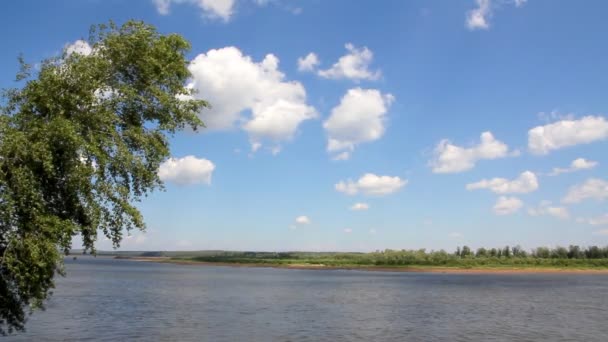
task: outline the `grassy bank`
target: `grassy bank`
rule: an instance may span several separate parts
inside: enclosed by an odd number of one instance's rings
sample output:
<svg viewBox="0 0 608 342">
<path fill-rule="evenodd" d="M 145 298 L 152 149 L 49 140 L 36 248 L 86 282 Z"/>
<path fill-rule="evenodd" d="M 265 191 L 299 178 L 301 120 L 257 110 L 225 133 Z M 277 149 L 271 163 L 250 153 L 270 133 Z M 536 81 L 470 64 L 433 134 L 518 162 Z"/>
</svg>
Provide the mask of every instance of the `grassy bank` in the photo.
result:
<svg viewBox="0 0 608 342">
<path fill-rule="evenodd" d="M 257 258 L 214 256 L 185 258 L 181 257 L 169 258 L 173 261 L 182 261 L 208 263 L 235 264 L 251 264 L 275 266 L 303 265 L 352 268 L 363 267 L 412 267 L 427 268 L 431 267 L 450 268 L 554 268 L 583 269 L 608 269 L 608 260 L 604 259 L 599 260 L 593 259 L 546 259 L 524 258 L 499 258 L 495 257 L 485 258 L 469 258 L 442 260 L 402 260 L 396 261 L 388 260 L 376 260 L 372 258 L 337 255 L 333 257 L 303 258 Z"/>
<path fill-rule="evenodd" d="M 504 255 L 477 255 L 472 253 L 464 255 L 439 251 L 427 252 L 423 250 L 414 251 L 400 250 L 402 251 L 388 250 L 369 253 L 346 253 L 284 252 L 280 253 L 270 252 L 240 252 L 218 251 L 183 252 L 160 252 L 128 253 L 121 256 L 148 260 L 181 263 L 203 263 L 207 264 L 304 268 L 378 268 L 387 269 L 391 268 L 446 269 L 523 269 L 608 270 L 608 258 L 601 254 L 597 257 L 588 257 L 583 253 L 576 254 L 560 253 L 549 253 L 546 258 L 532 253 L 524 253 L 516 249 L 516 255 L 510 251 Z"/>
</svg>

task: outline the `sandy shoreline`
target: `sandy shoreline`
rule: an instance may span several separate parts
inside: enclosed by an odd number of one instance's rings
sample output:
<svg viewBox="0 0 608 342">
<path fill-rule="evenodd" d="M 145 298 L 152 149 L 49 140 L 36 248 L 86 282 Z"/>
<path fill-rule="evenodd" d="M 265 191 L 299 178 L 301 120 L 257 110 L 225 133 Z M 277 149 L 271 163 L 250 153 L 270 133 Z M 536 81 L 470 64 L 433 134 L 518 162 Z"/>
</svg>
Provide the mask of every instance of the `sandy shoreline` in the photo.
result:
<svg viewBox="0 0 608 342">
<path fill-rule="evenodd" d="M 124 259 L 135 261 L 166 263 L 182 265 L 205 266 L 239 267 L 258 268 L 275 268 L 305 270 L 351 270 L 364 271 L 387 272 L 408 272 L 431 273 L 462 274 L 567 274 L 590 275 L 596 274 L 601 275 L 608 275 L 608 269 L 580 269 L 558 268 L 535 268 L 531 267 L 517 268 L 506 267 L 504 268 L 468 268 L 446 267 L 426 267 L 404 266 L 388 267 L 390 266 L 335 266 L 308 264 L 285 264 L 245 263 L 207 262 L 180 260 L 173 260 L 168 257 L 120 257 Z"/>
</svg>

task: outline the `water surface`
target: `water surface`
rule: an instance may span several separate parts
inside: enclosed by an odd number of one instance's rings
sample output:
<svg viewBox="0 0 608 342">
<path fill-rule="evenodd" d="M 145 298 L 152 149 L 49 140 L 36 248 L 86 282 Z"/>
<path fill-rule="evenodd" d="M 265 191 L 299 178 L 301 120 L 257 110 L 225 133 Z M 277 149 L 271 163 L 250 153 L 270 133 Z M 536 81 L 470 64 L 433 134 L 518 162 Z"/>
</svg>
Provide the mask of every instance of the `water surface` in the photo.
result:
<svg viewBox="0 0 608 342">
<path fill-rule="evenodd" d="M 101 258 L 79 257 L 77 261 L 66 260 L 68 276 L 57 280 L 57 288 L 45 311 L 36 313 L 29 319 L 26 332 L 2 339 L 8 341 L 120 341 L 124 340 L 155 341 L 597 341 L 608 342 L 608 275 L 514 274 L 482 274 L 391 273 L 336 270 L 297 270 L 262 268 L 240 268 L 163 264 Z"/>
</svg>

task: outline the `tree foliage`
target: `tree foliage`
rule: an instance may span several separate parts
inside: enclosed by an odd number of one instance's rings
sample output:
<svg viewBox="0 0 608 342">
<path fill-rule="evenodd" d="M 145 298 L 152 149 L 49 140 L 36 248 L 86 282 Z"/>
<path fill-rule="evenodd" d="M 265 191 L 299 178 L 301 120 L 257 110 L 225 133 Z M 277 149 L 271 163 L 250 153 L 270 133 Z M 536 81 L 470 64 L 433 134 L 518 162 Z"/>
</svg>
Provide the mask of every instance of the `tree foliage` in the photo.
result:
<svg viewBox="0 0 608 342">
<path fill-rule="evenodd" d="M 443 250 L 436 251 L 416 250 L 388 250 L 365 253 L 304 252 L 246 252 L 224 251 L 172 252 L 158 252 L 157 256 L 165 256 L 180 260 L 186 260 L 202 262 L 208 262 L 281 265 L 294 264 L 309 264 L 346 267 L 355 266 L 423 266 L 456 267 L 466 268 L 475 267 L 543 267 L 572 268 L 608 268 L 608 247 L 591 246 L 586 248 L 582 248 L 578 246 L 570 246 L 568 250 L 562 247 L 551 248 L 541 247 L 527 252 L 519 246 L 509 247 L 509 252 L 504 252 L 508 248 L 479 248 L 474 255 L 470 247 L 464 246 L 456 249 L 459 253 L 449 253 Z M 563 250 L 570 251 L 564 255 Z"/>
<path fill-rule="evenodd" d="M 189 43 L 177 34 L 161 35 L 153 27 L 140 22 L 130 21 L 119 27 L 112 23 L 93 27 L 89 38 L 90 52 L 84 53 L 65 51 L 62 56 L 42 61 L 38 72 L 32 74 L 22 58 L 17 80 L 25 83 L 21 87 L 4 91 L 0 112 L 0 334 L 22 329 L 29 310 L 41 306 L 53 287 L 54 274 L 62 272 L 62 255 L 70 250 L 73 236 L 81 235 L 85 251 L 95 252 L 94 242 L 101 233 L 118 246 L 125 230 L 145 228 L 143 219 L 135 204 L 155 188 L 163 187 L 157 173 L 158 166 L 169 156 L 168 136 L 188 126 L 195 130 L 203 124 L 196 115 L 207 103 L 192 98 L 191 91 L 183 86 L 190 76 L 185 55 L 190 49 Z"/>
</svg>

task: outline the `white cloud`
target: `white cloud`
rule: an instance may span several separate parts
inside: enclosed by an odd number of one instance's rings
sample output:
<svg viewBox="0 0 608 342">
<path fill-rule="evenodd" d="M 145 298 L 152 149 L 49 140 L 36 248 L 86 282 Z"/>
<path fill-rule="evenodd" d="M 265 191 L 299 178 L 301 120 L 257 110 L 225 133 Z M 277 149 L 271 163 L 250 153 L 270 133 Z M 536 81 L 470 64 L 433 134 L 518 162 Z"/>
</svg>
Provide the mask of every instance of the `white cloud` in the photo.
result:
<svg viewBox="0 0 608 342">
<path fill-rule="evenodd" d="M 571 187 L 566 195 L 562 200 L 562 202 L 567 203 L 577 203 L 582 201 L 586 199 L 590 199 L 601 200 L 608 199 L 608 182 L 601 179 L 593 178 L 586 180 L 583 184 L 579 184 Z"/>
<path fill-rule="evenodd" d="M 531 152 L 537 154 L 546 154 L 553 150 L 581 144 L 586 144 L 597 141 L 608 139 L 608 122 L 604 117 L 598 116 L 586 116 L 578 120 L 571 119 L 558 121 L 547 125 L 534 127 L 528 131 L 528 147 Z"/>
<path fill-rule="evenodd" d="M 347 160 L 350 158 L 351 154 L 350 152 L 346 151 L 344 151 L 332 157 L 332 160 L 339 161 L 343 160 Z"/>
<path fill-rule="evenodd" d="M 608 226 L 608 214 L 604 214 L 604 215 L 592 218 L 585 219 L 581 219 L 581 221 L 587 223 L 591 225 L 598 226 L 604 226 L 604 225 Z"/>
<path fill-rule="evenodd" d="M 550 215 L 561 219 L 568 219 L 570 216 L 568 209 L 564 207 L 548 207 L 544 210 Z"/>
<path fill-rule="evenodd" d="M 65 52 L 68 56 L 74 53 L 83 55 L 87 56 L 91 54 L 92 53 L 92 49 L 88 42 L 81 40 L 76 40 L 76 41 L 70 44 L 66 45 L 65 50 Z"/>
<path fill-rule="evenodd" d="M 278 0 L 253 0 L 254 4 L 255 4 L 261 7 L 264 7 L 270 4 L 271 4 L 280 9 L 289 12 L 294 15 L 298 15 L 302 13 L 303 9 L 301 7 L 297 7 L 293 6 L 293 2 L 284 1 Z"/>
<path fill-rule="evenodd" d="M 369 233 L 373 235 L 377 234 L 377 230 L 373 228 L 371 229 L 369 229 Z"/>
<path fill-rule="evenodd" d="M 291 140 L 297 132 L 300 124 L 304 121 L 318 117 L 316 110 L 306 103 L 306 91 L 300 82 L 286 81 L 284 74 L 278 69 L 279 59 L 270 53 L 260 62 L 254 62 L 251 57 L 243 55 L 237 47 L 227 47 L 220 49 L 213 49 L 194 58 L 190 64 L 189 68 L 193 76 L 192 84 L 188 85 L 196 90 L 200 97 L 211 103 L 212 109 L 204 109 L 199 116 L 209 129 L 231 129 L 238 123 L 249 135 L 253 151 L 257 150 L 264 141 L 269 140 L 275 151 L 281 142 Z M 244 111 L 250 111 L 251 117 L 243 117 Z"/>
<path fill-rule="evenodd" d="M 466 185 L 467 190 L 487 189 L 495 193 L 499 194 L 522 193 L 527 193 L 532 192 L 538 189 L 538 181 L 536 176 L 533 172 L 525 171 L 520 174 L 518 178 L 511 180 L 503 178 L 484 179 L 475 183 L 471 183 Z"/>
<path fill-rule="evenodd" d="M 311 223 L 311 220 L 306 216 L 297 216 L 295 220 L 296 223 L 302 225 L 307 225 Z"/>
<path fill-rule="evenodd" d="M 349 179 L 348 181 L 341 181 L 335 185 L 335 189 L 348 195 L 354 195 L 358 193 L 362 193 L 368 195 L 374 195 L 378 196 L 391 194 L 397 191 L 406 185 L 409 182 L 396 176 L 394 177 L 388 176 L 378 176 L 371 173 L 367 173 L 360 178 L 355 182 Z"/>
<path fill-rule="evenodd" d="M 226 22 L 229 21 L 234 12 L 235 0 L 153 0 L 154 3 L 159 14 L 164 15 L 169 15 L 171 4 L 186 4 L 198 6 L 201 10 L 204 17 L 212 19 L 220 19 Z"/>
<path fill-rule="evenodd" d="M 506 215 L 513 214 L 523 207 L 523 202 L 519 199 L 515 197 L 500 196 L 497 201 L 493 208 L 495 214 L 500 215 Z"/>
<path fill-rule="evenodd" d="M 483 29 L 489 29 L 489 20 L 493 13 L 490 0 L 476 0 L 477 8 L 470 10 L 467 14 L 466 22 L 467 26 L 470 30 Z"/>
<path fill-rule="evenodd" d="M 353 230 L 349 228 L 345 228 L 344 227 L 343 232 L 348 234 L 352 233 Z"/>
<path fill-rule="evenodd" d="M 365 80 L 377 80 L 381 75 L 380 71 L 370 71 L 369 66 L 373 59 L 373 52 L 366 47 L 360 48 L 355 47 L 352 43 L 347 43 L 345 46 L 349 53 L 339 58 L 339 59 L 332 67 L 326 70 L 319 70 L 318 75 L 325 78 L 332 79 L 348 79 L 356 81 Z"/>
<path fill-rule="evenodd" d="M 180 185 L 199 184 L 211 184 L 212 174 L 216 166 L 209 160 L 202 158 L 197 158 L 191 155 L 181 158 L 171 158 L 160 165 L 158 173 L 161 180 L 175 183 Z"/>
<path fill-rule="evenodd" d="M 485 159 L 495 159 L 519 155 L 519 151 L 509 151 L 509 147 L 504 143 L 495 139 L 491 132 L 483 132 L 480 137 L 480 144 L 467 148 L 453 145 L 449 140 L 445 139 L 439 142 L 434 151 L 434 158 L 429 163 L 434 173 L 456 173 L 466 171 L 472 169 L 475 165 L 477 161 Z"/>
<path fill-rule="evenodd" d="M 516 7 L 520 7 L 524 5 L 527 1 L 528 0 L 514 0 L 515 5 Z"/>
<path fill-rule="evenodd" d="M 571 164 L 571 168 L 575 170 L 591 169 L 598 165 L 598 162 L 594 161 L 590 161 L 583 158 L 576 158 Z"/>
<path fill-rule="evenodd" d="M 154 5 L 155 5 L 157 10 L 159 14 L 164 15 L 168 15 L 170 11 L 171 0 L 153 0 Z"/>
<path fill-rule="evenodd" d="M 466 17 L 466 26 L 471 30 L 483 29 L 484 30 L 489 29 L 490 25 L 490 20 L 492 17 L 496 8 L 503 4 L 512 4 L 519 8 L 523 6 L 528 0 L 515 0 L 499 1 L 497 6 L 493 1 L 495 0 L 475 0 L 477 7 L 467 12 Z"/>
<path fill-rule="evenodd" d="M 350 210 L 357 211 L 364 211 L 369 209 L 369 205 L 366 203 L 354 203 L 350 208 Z"/>
<path fill-rule="evenodd" d="M 346 151 L 339 154 L 335 159 L 348 159 L 350 152 L 359 144 L 376 140 L 384 135 L 386 122 L 385 115 L 394 98 L 391 94 L 382 94 L 379 90 L 373 89 L 352 88 L 342 98 L 340 104 L 332 109 L 330 117 L 323 124 L 324 129 L 328 132 L 328 143 L 327 148 L 328 152 L 336 153 L 339 151 Z"/>
<path fill-rule="evenodd" d="M 593 234 L 596 235 L 608 236 L 608 229 L 602 229 L 604 230 L 599 230 L 594 232 Z"/>
<path fill-rule="evenodd" d="M 532 216 L 541 216 L 548 215 L 553 216 L 560 219 L 568 219 L 570 216 L 568 209 L 565 207 L 559 207 L 551 206 L 551 201 L 542 201 L 538 207 L 534 208 L 528 208 L 528 214 Z"/>
<path fill-rule="evenodd" d="M 298 70 L 301 71 L 313 71 L 320 62 L 319 61 L 318 56 L 314 53 L 312 52 L 307 55 L 303 57 L 298 58 Z"/>
<path fill-rule="evenodd" d="M 556 110 L 554 110 L 550 112 L 539 112 L 537 115 L 539 120 L 543 121 L 544 122 L 549 123 L 561 120 L 572 120 L 576 118 L 575 114 L 569 113 L 565 114 L 560 112 Z"/>
<path fill-rule="evenodd" d="M 451 238 L 458 239 L 459 239 L 463 237 L 463 234 L 459 232 L 452 232 L 447 235 Z"/>
<path fill-rule="evenodd" d="M 566 168 L 554 168 L 552 172 L 548 175 L 555 176 L 564 173 L 569 173 L 581 170 L 591 169 L 598 165 L 598 162 L 594 161 L 587 160 L 583 158 L 577 158 L 571 162 L 570 167 Z"/>
</svg>

